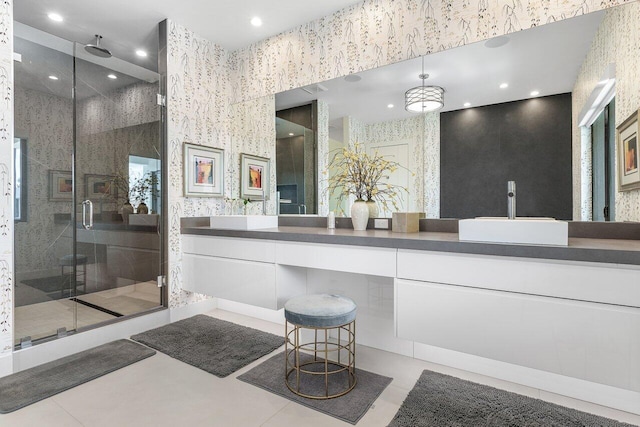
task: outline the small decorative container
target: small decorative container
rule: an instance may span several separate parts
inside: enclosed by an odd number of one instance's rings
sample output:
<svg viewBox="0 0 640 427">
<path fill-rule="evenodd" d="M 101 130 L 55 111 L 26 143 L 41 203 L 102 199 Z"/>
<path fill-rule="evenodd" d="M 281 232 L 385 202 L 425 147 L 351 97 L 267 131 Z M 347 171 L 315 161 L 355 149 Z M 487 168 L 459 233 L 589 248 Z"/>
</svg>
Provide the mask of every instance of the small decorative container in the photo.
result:
<svg viewBox="0 0 640 427">
<path fill-rule="evenodd" d="M 334 211 L 330 211 L 327 217 L 327 228 L 330 229 L 335 229 L 336 224 L 335 215 Z"/>
<path fill-rule="evenodd" d="M 395 232 L 410 233 L 419 232 L 419 220 L 422 214 L 418 212 L 392 212 L 392 231 Z"/>
</svg>

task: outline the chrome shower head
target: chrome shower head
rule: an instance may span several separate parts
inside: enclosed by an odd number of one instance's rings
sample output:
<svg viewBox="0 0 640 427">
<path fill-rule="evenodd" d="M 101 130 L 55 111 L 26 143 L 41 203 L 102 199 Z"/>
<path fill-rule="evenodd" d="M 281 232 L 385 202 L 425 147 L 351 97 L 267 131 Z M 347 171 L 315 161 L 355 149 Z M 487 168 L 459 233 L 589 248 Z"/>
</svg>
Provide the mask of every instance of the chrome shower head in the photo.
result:
<svg viewBox="0 0 640 427">
<path fill-rule="evenodd" d="M 85 46 L 85 50 L 92 55 L 97 56 L 103 58 L 110 58 L 112 55 L 109 50 L 105 48 L 100 46 L 100 41 L 103 37 L 99 35 L 95 35 L 96 39 L 94 44 L 88 44 Z"/>
</svg>

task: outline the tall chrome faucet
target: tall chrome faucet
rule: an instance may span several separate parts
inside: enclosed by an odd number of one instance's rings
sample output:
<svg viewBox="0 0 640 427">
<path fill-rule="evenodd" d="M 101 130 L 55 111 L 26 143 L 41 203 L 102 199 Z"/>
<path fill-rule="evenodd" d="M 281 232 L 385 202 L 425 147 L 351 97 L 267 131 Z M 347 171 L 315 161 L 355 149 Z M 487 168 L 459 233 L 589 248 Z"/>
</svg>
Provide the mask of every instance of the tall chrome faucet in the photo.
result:
<svg viewBox="0 0 640 427">
<path fill-rule="evenodd" d="M 508 181 L 508 187 L 507 191 L 508 201 L 508 219 L 516 219 L 516 185 L 515 181 Z"/>
</svg>

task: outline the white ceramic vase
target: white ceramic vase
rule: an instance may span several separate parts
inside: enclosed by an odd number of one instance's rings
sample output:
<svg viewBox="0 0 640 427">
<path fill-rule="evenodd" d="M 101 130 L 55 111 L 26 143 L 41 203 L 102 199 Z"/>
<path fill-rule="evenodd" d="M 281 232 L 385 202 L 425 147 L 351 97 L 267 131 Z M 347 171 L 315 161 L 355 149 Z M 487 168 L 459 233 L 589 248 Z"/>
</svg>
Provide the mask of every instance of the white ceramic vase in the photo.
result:
<svg viewBox="0 0 640 427">
<path fill-rule="evenodd" d="M 362 200 L 356 200 L 353 204 L 351 208 L 351 217 L 354 230 L 361 231 L 366 230 L 369 217 L 369 208 L 366 202 Z"/>
<path fill-rule="evenodd" d="M 379 214 L 379 210 L 378 206 L 376 202 L 372 200 L 368 200 L 370 201 L 366 201 L 369 211 L 369 218 L 378 218 Z"/>
</svg>

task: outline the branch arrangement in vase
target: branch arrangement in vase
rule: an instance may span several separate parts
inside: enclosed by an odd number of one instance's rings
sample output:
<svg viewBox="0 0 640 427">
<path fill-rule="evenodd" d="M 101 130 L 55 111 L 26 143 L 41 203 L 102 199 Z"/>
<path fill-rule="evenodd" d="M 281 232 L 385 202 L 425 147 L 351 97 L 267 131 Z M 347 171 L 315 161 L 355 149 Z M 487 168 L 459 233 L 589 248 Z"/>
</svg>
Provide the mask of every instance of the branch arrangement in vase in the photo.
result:
<svg viewBox="0 0 640 427">
<path fill-rule="evenodd" d="M 400 207 L 402 191 L 407 192 L 407 188 L 388 182 L 391 174 L 399 168 L 404 167 L 397 162 L 386 159 L 375 150 L 372 154 L 366 154 L 363 144 L 357 143 L 351 148 L 343 148 L 334 153 L 329 163 L 329 170 L 334 169 L 336 173 L 329 178 L 327 190 L 332 198 L 337 196 L 339 209 L 343 214 L 342 201 L 352 195 L 358 200 L 379 202 L 387 212 L 392 208 L 397 211 Z"/>
</svg>

